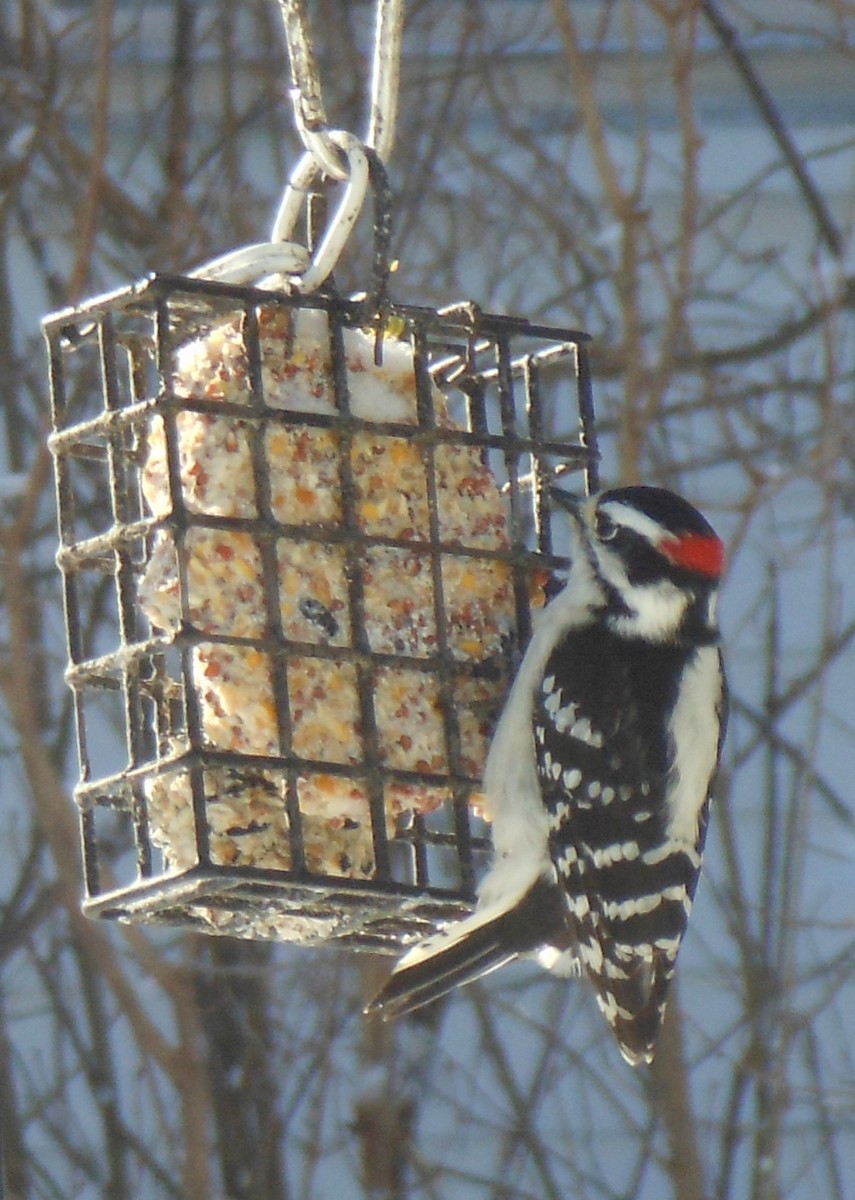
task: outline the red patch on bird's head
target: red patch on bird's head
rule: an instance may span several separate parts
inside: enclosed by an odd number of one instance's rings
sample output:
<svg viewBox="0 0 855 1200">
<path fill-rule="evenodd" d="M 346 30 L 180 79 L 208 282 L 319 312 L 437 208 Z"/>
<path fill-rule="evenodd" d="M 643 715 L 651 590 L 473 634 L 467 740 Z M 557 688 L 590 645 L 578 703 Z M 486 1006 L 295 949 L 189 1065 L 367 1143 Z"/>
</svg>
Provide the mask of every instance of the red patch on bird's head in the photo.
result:
<svg viewBox="0 0 855 1200">
<path fill-rule="evenodd" d="M 720 577 L 725 567 L 725 552 L 723 544 L 717 536 L 688 533 L 678 537 L 667 538 L 660 542 L 658 548 L 676 565 L 697 574 L 712 578 Z"/>
</svg>

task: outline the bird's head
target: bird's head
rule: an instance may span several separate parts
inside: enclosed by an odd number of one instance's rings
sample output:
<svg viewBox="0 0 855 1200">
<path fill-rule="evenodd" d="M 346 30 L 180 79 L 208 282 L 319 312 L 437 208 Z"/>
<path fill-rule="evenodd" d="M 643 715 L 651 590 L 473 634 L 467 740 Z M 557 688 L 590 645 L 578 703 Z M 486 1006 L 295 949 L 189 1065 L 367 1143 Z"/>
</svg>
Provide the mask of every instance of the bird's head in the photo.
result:
<svg viewBox="0 0 855 1200">
<path fill-rule="evenodd" d="M 722 542 L 705 518 L 683 498 L 667 490 L 647 485 L 611 489 L 581 501 L 557 488 L 551 490 L 554 500 L 573 515 L 584 551 L 607 597 L 606 621 L 620 635 L 654 641 L 713 641 L 717 636 L 715 602 L 726 559 Z"/>
</svg>

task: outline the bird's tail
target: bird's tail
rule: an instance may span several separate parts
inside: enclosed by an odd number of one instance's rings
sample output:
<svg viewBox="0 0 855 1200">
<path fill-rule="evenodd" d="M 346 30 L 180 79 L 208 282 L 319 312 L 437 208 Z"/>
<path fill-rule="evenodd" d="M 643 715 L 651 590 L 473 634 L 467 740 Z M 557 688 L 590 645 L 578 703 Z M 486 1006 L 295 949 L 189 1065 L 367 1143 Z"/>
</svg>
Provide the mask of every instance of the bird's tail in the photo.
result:
<svg viewBox="0 0 855 1200">
<path fill-rule="evenodd" d="M 515 897 L 512 904 L 500 908 L 494 906 L 478 912 L 419 944 L 402 957 L 385 985 L 365 1009 L 366 1014 L 379 1013 L 385 1019 L 406 1014 L 429 1003 L 457 987 L 471 982 L 497 969 L 522 954 L 530 953 L 545 945 L 568 946 L 571 940 L 567 911 L 555 882 L 541 877 L 521 898 Z"/>
</svg>

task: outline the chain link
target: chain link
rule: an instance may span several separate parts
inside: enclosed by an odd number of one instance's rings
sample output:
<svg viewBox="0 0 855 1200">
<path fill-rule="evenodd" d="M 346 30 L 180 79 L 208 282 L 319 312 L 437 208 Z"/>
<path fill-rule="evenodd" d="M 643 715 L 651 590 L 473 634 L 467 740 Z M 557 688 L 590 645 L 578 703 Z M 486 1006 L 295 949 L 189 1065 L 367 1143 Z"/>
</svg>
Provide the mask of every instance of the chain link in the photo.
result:
<svg viewBox="0 0 855 1200">
<path fill-rule="evenodd" d="M 291 96 L 296 127 L 305 148 L 314 157 L 325 174 L 341 181 L 347 175 L 331 138 L 322 97 L 311 32 L 303 0 L 279 0 L 283 18 L 292 79 Z"/>
<path fill-rule="evenodd" d="M 314 154 L 325 174 L 339 180 L 344 178 L 343 164 L 330 130 L 323 101 L 313 42 L 304 0 L 279 0 L 284 22 L 293 85 L 291 94 L 297 128 L 306 150 Z M 365 142 L 384 162 L 388 160 L 394 140 L 400 76 L 400 62 L 404 0 L 376 0 L 376 16 L 369 116 Z"/>
<path fill-rule="evenodd" d="M 398 100 L 404 0 L 377 0 L 369 115 L 364 143 L 352 133 L 330 129 L 324 106 L 305 0 L 279 0 L 284 23 L 292 81 L 291 94 L 295 121 L 305 152 L 292 172 L 273 226 L 270 242 L 243 247 L 211 261 L 191 272 L 193 276 L 240 284 L 261 280 L 259 286 L 281 288 L 307 293 L 321 286 L 335 267 L 363 205 L 370 181 L 369 153 L 382 164 L 388 160 L 394 140 Z M 307 198 L 321 177 L 344 184 L 342 196 L 321 239 L 312 253 L 298 243 L 290 241 Z"/>
<path fill-rule="evenodd" d="M 328 278 L 340 256 L 349 235 L 358 218 L 368 190 L 369 176 L 368 160 L 362 142 L 352 134 L 341 131 L 326 131 L 331 145 L 346 164 L 346 183 L 339 203 L 313 253 L 310 265 L 298 276 L 290 281 L 295 290 L 304 293 L 313 291 Z M 271 237 L 273 243 L 280 243 L 292 235 L 304 205 L 308 193 L 319 172 L 319 164 L 311 151 L 307 151 L 293 172 L 275 220 Z"/>
</svg>

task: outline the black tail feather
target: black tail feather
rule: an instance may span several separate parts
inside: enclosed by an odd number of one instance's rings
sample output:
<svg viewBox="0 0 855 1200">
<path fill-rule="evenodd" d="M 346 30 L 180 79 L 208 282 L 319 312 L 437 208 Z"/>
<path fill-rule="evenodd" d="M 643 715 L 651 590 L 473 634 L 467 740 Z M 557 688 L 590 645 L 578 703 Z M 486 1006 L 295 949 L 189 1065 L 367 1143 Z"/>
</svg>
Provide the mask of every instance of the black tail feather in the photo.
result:
<svg viewBox="0 0 855 1200">
<path fill-rule="evenodd" d="M 383 988 L 365 1009 L 366 1013 L 379 1013 L 384 1019 L 403 1015 L 432 1002 L 453 989 L 478 979 L 518 957 L 548 944 L 563 946 L 569 942 L 568 915 L 557 887 L 551 881 L 540 879 L 509 908 L 490 916 L 488 912 L 477 913 L 411 950 L 400 962 Z"/>
<path fill-rule="evenodd" d="M 501 929 L 506 913 L 489 924 L 434 950 L 426 949 L 427 956 L 409 964 L 404 960 L 403 965 L 396 969 L 380 992 L 365 1009 L 366 1013 L 379 1013 L 386 1019 L 404 1015 L 432 1002 L 456 987 L 472 982 L 517 957 L 517 951 L 509 952 L 502 942 Z"/>
</svg>

